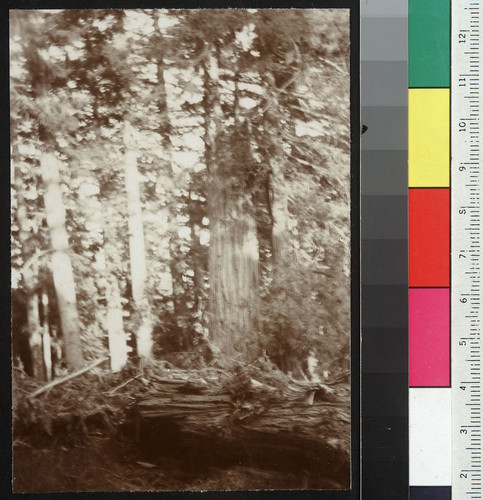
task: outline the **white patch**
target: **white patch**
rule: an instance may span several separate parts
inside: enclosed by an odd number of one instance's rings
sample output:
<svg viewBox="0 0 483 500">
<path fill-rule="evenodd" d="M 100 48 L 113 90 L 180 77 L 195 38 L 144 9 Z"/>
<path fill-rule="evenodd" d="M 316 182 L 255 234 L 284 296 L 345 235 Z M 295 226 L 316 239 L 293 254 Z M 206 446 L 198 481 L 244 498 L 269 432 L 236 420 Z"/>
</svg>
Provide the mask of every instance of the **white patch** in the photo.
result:
<svg viewBox="0 0 483 500">
<path fill-rule="evenodd" d="M 190 228 L 185 226 L 183 226 L 178 228 L 178 237 L 186 240 L 190 238 L 191 232 Z"/>
<path fill-rule="evenodd" d="M 257 239 L 256 234 L 253 234 L 251 230 L 250 232 L 246 234 L 243 242 L 242 253 L 250 257 L 254 260 L 258 260 L 258 243 Z"/>
<path fill-rule="evenodd" d="M 196 164 L 199 158 L 197 153 L 193 152 L 185 151 L 176 151 L 172 153 L 172 157 L 175 164 L 173 167 L 173 172 L 176 173 L 181 171 L 180 167 L 190 167 Z"/>
<path fill-rule="evenodd" d="M 307 358 L 307 367 L 311 380 L 315 382 L 320 382 L 320 379 L 317 373 L 316 374 L 316 369 L 318 365 L 318 360 L 315 356 L 313 352 L 311 352 L 309 356 Z"/>
<path fill-rule="evenodd" d="M 71 44 L 70 46 L 66 46 L 65 49 L 70 60 L 77 60 L 81 58 L 83 54 L 82 50 L 80 50 Z"/>
<path fill-rule="evenodd" d="M 451 388 L 409 388 L 409 485 L 414 486 L 443 486 L 450 485 L 452 480 L 451 457 Z"/>
<path fill-rule="evenodd" d="M 244 97 L 240 99 L 240 106 L 247 109 L 251 109 L 255 107 L 258 103 L 255 100 L 248 97 Z"/>
<path fill-rule="evenodd" d="M 151 357 L 153 343 L 152 338 L 152 326 L 151 322 L 148 318 L 144 317 L 141 325 L 137 333 L 137 347 L 138 355 L 142 357 Z"/>
<path fill-rule="evenodd" d="M 306 123 L 297 123 L 296 128 L 296 134 L 298 137 L 303 136 L 308 136 L 312 137 L 323 136 L 325 133 L 325 128 L 323 123 L 314 120 Z"/>
<path fill-rule="evenodd" d="M 204 246 L 208 245 L 210 241 L 210 235 L 209 230 L 203 229 L 200 232 L 200 244 Z"/>
</svg>

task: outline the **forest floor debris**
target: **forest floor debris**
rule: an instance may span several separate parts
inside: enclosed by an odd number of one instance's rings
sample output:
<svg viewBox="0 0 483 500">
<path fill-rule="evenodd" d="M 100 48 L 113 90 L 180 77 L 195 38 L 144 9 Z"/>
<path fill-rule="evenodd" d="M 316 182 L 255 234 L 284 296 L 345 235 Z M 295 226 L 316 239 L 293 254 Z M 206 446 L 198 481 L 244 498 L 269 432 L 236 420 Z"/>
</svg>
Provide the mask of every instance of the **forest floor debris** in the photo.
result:
<svg viewBox="0 0 483 500">
<path fill-rule="evenodd" d="M 187 371 L 151 360 L 141 369 L 130 367 L 116 374 L 105 371 L 99 366 L 33 398 L 29 396 L 40 388 L 20 370 L 14 370 L 14 492 L 64 491 L 149 490 L 344 488 L 348 486 L 344 479 L 349 466 L 350 389 L 347 381 L 322 384 L 295 380 L 263 362 L 235 369 L 233 374 L 215 367 Z M 215 436 L 222 436 L 219 459 L 203 460 L 203 437 L 206 443 Z M 316 471 L 317 451 L 329 449 L 332 462 L 338 461 L 330 471 Z M 159 435 L 159 417 L 184 435 L 178 442 Z M 265 461 L 272 449 L 277 458 L 271 466 L 262 466 L 257 454 Z M 226 459 L 227 444 L 240 452 L 240 459 Z M 146 439 L 158 441 L 157 453 L 146 449 Z M 290 460 L 298 460 L 301 466 L 293 469 Z M 304 464 L 298 459 L 305 454 L 310 458 Z M 162 414 L 156 401 L 163 403 Z M 287 463 L 279 456 L 286 453 Z"/>
</svg>

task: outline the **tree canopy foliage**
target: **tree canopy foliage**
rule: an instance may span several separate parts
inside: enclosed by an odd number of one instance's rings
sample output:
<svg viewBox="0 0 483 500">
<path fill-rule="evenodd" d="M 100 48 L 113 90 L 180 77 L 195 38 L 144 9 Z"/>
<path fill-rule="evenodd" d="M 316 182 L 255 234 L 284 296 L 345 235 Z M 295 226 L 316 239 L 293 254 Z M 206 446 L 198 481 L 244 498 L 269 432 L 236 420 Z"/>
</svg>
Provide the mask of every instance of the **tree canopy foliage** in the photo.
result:
<svg viewBox="0 0 483 500">
<path fill-rule="evenodd" d="M 157 357 L 187 367 L 216 363 L 249 363 L 265 354 L 283 370 L 301 378 L 348 371 L 350 335 L 350 203 L 349 58 L 348 12 L 340 10 L 41 10 L 11 12 L 12 261 L 14 298 L 14 352 L 31 375 L 51 378 L 54 345 L 60 348 L 57 369 L 76 368 L 75 356 L 90 360 L 109 354 L 113 370 L 122 368 L 129 355 Z M 307 369 L 307 357 L 319 361 L 315 372 Z"/>
</svg>

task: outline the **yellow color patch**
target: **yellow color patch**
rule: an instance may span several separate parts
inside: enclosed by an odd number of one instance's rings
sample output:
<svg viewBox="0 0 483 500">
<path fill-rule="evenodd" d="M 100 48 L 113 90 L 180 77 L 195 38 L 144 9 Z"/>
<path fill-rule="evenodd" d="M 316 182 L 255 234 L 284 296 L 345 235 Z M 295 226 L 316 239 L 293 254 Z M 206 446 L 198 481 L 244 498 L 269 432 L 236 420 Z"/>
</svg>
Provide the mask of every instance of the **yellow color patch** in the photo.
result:
<svg viewBox="0 0 483 500">
<path fill-rule="evenodd" d="M 408 142 L 409 172 L 409 187 L 448 187 L 450 178 L 450 89 L 443 89 L 409 89 L 408 104 L 409 121 Z"/>
</svg>

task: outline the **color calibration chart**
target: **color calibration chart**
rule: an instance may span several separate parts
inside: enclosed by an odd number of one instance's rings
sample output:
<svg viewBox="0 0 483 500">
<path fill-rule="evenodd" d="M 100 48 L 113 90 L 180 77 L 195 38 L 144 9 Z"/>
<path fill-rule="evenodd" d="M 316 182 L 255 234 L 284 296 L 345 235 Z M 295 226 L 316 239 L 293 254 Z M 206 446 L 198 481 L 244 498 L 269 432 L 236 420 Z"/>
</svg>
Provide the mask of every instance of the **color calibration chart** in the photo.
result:
<svg viewBox="0 0 483 500">
<path fill-rule="evenodd" d="M 409 478 L 411 499 L 483 499 L 482 478 L 481 400 L 482 396 L 481 359 L 482 288 L 481 283 L 482 251 L 481 228 L 482 212 L 480 196 L 483 185 L 481 143 L 483 120 L 481 105 L 483 79 L 482 60 L 483 0 L 409 0 L 408 182 L 409 320 Z"/>
</svg>

